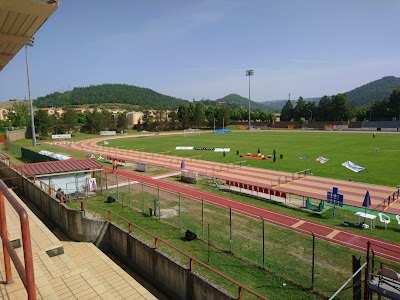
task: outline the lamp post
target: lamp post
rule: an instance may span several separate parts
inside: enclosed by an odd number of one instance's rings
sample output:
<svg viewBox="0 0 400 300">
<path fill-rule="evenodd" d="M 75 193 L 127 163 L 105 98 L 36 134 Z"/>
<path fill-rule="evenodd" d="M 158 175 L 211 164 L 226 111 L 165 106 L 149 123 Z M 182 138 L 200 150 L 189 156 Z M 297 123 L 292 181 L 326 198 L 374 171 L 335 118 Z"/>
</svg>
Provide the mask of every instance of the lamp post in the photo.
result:
<svg viewBox="0 0 400 300">
<path fill-rule="evenodd" d="M 34 38 L 30 38 L 26 44 L 25 43 L 26 61 L 27 76 L 28 88 L 28 94 L 30 109 L 31 122 L 32 132 L 32 145 L 35 146 L 36 146 L 35 126 L 34 123 L 34 114 L 31 96 L 30 89 L 30 80 L 29 71 L 28 56 L 28 52 L 27 47 L 33 47 L 34 43 Z"/>
<path fill-rule="evenodd" d="M 309 110 L 309 111 L 311 114 L 310 121 L 312 121 L 312 110 Z"/>
<path fill-rule="evenodd" d="M 249 126 L 249 131 L 251 128 L 251 123 L 250 108 L 250 77 L 252 76 L 254 76 L 254 70 L 246 70 L 246 76 L 248 76 L 249 78 L 249 114 L 248 118 Z"/>
</svg>

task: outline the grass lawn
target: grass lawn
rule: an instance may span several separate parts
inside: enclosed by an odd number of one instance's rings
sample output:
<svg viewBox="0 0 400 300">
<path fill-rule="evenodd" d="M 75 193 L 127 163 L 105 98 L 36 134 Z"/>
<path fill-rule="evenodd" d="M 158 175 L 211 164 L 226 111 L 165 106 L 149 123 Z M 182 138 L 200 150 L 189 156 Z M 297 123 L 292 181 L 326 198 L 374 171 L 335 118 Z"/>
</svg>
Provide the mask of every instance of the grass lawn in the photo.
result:
<svg viewBox="0 0 400 300">
<path fill-rule="evenodd" d="M 355 181 L 396 187 L 400 182 L 398 175 L 398 167 L 400 163 L 400 134 L 377 133 L 375 140 L 370 133 L 326 132 L 298 132 L 282 131 L 278 132 L 262 131 L 242 132 L 238 131 L 226 134 L 202 134 L 198 136 L 156 136 L 148 138 L 129 138 L 110 140 L 108 147 L 123 147 L 127 149 L 145 148 L 141 151 L 156 153 L 169 151 L 168 155 L 175 155 L 185 157 L 191 157 L 201 155 L 204 160 L 233 163 L 245 160 L 248 166 L 291 172 L 295 172 L 307 169 L 312 169 L 312 173 L 317 176 L 347 180 L 351 179 Z M 257 153 L 259 148 L 262 155 L 272 154 L 275 148 L 277 159 L 275 164 L 272 159 L 262 160 L 244 159 L 235 154 L 238 150 L 240 154 Z M 178 146 L 231 148 L 224 158 L 221 152 L 193 150 L 186 151 L 174 150 Z M 349 160 L 367 169 L 356 173 L 340 165 Z M 320 165 L 315 159 L 320 156 L 328 158 L 329 162 Z M 278 158 L 283 153 L 283 159 Z M 301 160 L 302 155 L 307 157 Z"/>
</svg>

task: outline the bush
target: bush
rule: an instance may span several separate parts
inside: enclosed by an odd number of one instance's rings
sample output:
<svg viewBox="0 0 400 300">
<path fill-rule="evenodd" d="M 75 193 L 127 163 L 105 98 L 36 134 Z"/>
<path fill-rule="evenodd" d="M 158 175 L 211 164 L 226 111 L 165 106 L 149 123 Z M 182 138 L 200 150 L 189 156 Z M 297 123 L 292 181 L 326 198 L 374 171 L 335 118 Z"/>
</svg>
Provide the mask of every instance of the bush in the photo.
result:
<svg viewBox="0 0 400 300">
<path fill-rule="evenodd" d="M 280 154 L 280 159 L 283 159 L 283 154 Z"/>
</svg>

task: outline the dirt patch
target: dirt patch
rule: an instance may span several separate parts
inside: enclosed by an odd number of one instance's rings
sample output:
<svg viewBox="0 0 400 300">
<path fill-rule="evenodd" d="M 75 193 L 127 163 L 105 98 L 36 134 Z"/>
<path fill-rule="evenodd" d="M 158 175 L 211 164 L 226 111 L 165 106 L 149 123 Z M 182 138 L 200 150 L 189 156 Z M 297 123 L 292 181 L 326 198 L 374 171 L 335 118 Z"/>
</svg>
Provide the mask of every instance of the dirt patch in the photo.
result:
<svg viewBox="0 0 400 300">
<path fill-rule="evenodd" d="M 94 220 L 102 220 L 105 218 L 102 218 L 99 214 L 92 212 L 90 212 L 86 210 L 84 213 L 86 218 Z"/>
<path fill-rule="evenodd" d="M 174 217 L 178 215 L 178 207 L 175 207 L 171 209 L 161 209 L 160 212 L 160 217 L 161 219 L 165 219 Z"/>
</svg>

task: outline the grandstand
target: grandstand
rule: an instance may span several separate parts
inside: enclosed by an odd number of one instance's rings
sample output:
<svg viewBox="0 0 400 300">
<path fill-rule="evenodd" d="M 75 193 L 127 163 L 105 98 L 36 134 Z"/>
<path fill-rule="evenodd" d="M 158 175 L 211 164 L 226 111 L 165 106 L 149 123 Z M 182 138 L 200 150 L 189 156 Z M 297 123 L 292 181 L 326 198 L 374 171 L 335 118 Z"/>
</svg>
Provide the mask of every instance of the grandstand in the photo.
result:
<svg viewBox="0 0 400 300">
<path fill-rule="evenodd" d="M 400 121 L 396 120 L 391 120 L 393 121 L 366 121 L 362 124 L 361 128 L 367 128 L 371 130 L 382 131 L 399 131 L 400 127 Z"/>
</svg>

